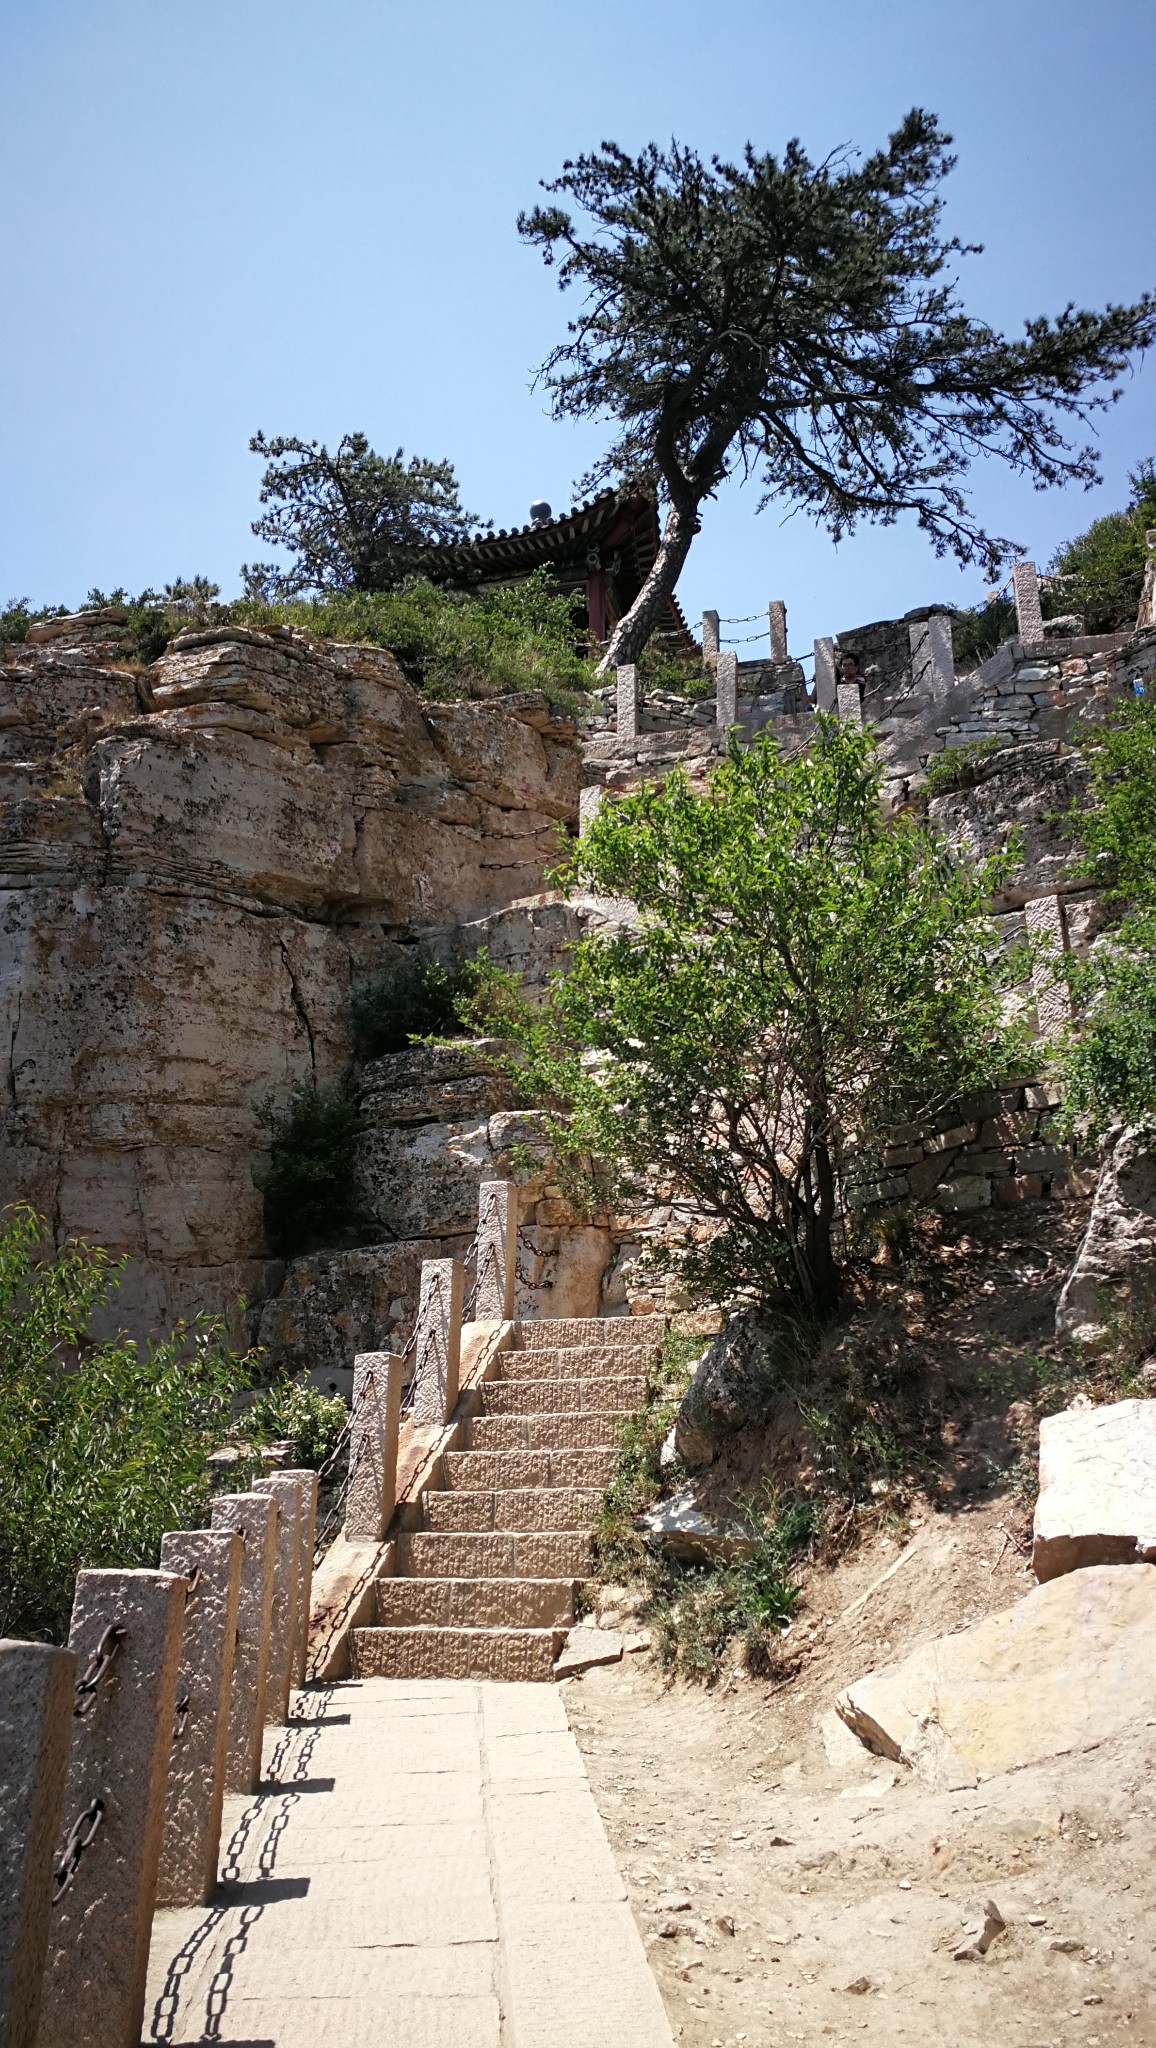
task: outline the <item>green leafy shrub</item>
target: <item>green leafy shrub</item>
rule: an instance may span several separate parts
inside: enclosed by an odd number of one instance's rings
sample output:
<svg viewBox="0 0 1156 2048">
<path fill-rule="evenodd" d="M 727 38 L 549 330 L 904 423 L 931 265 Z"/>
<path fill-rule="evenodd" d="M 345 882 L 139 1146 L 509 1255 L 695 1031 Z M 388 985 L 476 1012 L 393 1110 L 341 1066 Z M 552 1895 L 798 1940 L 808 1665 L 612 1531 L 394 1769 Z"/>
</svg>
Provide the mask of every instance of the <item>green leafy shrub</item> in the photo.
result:
<svg viewBox="0 0 1156 2048">
<path fill-rule="evenodd" d="M 660 1462 L 661 1449 L 673 1426 L 680 1401 L 689 1381 L 693 1361 L 701 1350 L 702 1339 L 667 1333 L 659 1360 L 651 1373 L 642 1407 L 622 1426 L 619 1464 L 603 1496 L 595 1517 L 593 1558 L 596 1576 L 608 1581 L 636 1573 L 645 1567 L 648 1553 L 635 1523 L 679 1475 L 676 1467 L 664 1472 Z"/>
<path fill-rule="evenodd" d="M 1002 736 L 994 735 L 956 748 L 949 748 L 929 758 L 926 770 L 926 794 L 929 799 L 948 792 L 974 786 L 979 779 L 978 772 L 984 761 L 1008 743 Z"/>
<path fill-rule="evenodd" d="M 1156 875 L 1153 871 L 1153 849 L 1156 845 L 1156 700 L 1145 698 L 1122 701 L 1103 724 L 1088 734 L 1082 744 L 1091 771 L 1091 802 L 1078 804 L 1068 817 L 1079 843 L 1078 867 L 1082 873 L 1112 890 L 1118 907 L 1156 902 Z"/>
<path fill-rule="evenodd" d="M 457 1004 L 466 981 L 460 971 L 450 972 L 437 961 L 418 958 L 400 960 L 356 993 L 351 1004 L 351 1019 L 358 1053 L 367 1059 L 404 1050 L 414 1040 L 437 1034 L 455 1035 L 460 1031 Z"/>
<path fill-rule="evenodd" d="M 353 1169 L 357 1119 L 356 1105 L 345 1084 L 322 1088 L 312 1079 L 295 1084 L 286 1103 L 279 1108 L 269 1099 L 257 1106 L 256 1115 L 271 1137 L 269 1161 L 254 1176 L 263 1196 L 266 1234 L 270 1250 L 289 1257 L 337 1242 L 354 1217 Z"/>
<path fill-rule="evenodd" d="M 1060 1054 L 1060 1070 L 1065 1096 L 1059 1124 L 1066 1135 L 1078 1130 L 1093 1137 L 1116 1121 L 1139 1122 L 1156 1116 L 1156 913 L 1130 917 L 1120 929 L 1118 949 L 1099 951 L 1086 961 L 1069 963 L 1069 980 L 1083 1019 Z"/>
<path fill-rule="evenodd" d="M 982 605 L 955 612 L 952 618 L 952 638 L 954 662 L 957 674 L 967 673 L 994 654 L 1002 643 L 1017 634 L 1018 626 L 1015 604 L 1008 598 L 1001 595 Z"/>
<path fill-rule="evenodd" d="M 156 1562 L 160 1537 L 166 1529 L 198 1526 L 211 1500 L 208 1455 L 228 1434 L 235 1396 L 248 1382 L 248 1362 L 232 1352 L 223 1320 L 209 1317 L 176 1328 L 167 1340 L 142 1347 L 122 1336 L 96 1343 L 91 1336 L 92 1318 L 119 1286 L 124 1264 L 77 1240 L 54 1253 L 45 1221 L 29 1209 L 7 1210 L 0 1234 L 0 1635 L 66 1636 L 77 1570 L 83 1567 L 152 1567 Z"/>
<path fill-rule="evenodd" d="M 11 599 L 0 611 L 0 648 L 6 645 L 21 643 L 26 639 L 28 627 L 49 618 L 65 615 L 65 608 L 61 606 L 34 608 L 27 598 Z"/>
<path fill-rule="evenodd" d="M 322 638 L 380 646 L 394 654 L 408 680 L 426 697 L 440 702 L 539 691 L 562 710 L 577 710 L 593 678 L 593 664 L 577 650 L 581 635 L 573 617 L 577 599 L 561 592 L 543 569 L 516 586 L 478 591 L 454 590 L 414 577 L 394 590 L 371 593 L 352 591 L 274 601 L 249 596 L 224 605 L 218 602 L 218 587 L 203 577 L 177 579 L 162 592 L 90 591 L 84 609 L 121 606 L 128 615 L 120 638 L 120 658 L 145 664 L 155 661 L 175 635 L 192 626 L 246 625 L 258 630 L 295 625 Z M 63 606 L 32 610 L 26 600 L 14 600 L 0 616 L 0 642 L 23 640 L 33 620 L 62 615 Z"/>
<path fill-rule="evenodd" d="M 1059 1067 L 1065 1098 L 1060 1127 L 1093 1135 L 1117 1120 L 1138 1121 L 1156 1115 L 1156 883 L 1152 855 L 1156 840 L 1156 701 L 1125 701 L 1084 743 L 1091 771 L 1091 801 L 1075 807 L 1069 818 L 1079 840 L 1078 867 L 1106 887 L 1117 922 L 1109 943 L 1099 945 L 1085 961 L 1068 957 L 1067 969 L 1079 1020 L 1060 1052 Z"/>
<path fill-rule="evenodd" d="M 1082 614 L 1089 633 L 1108 633 L 1135 625 L 1146 559 L 1145 530 L 1156 526 L 1156 464 L 1146 459 L 1129 475 L 1130 499 L 1126 509 L 1097 518 L 1084 533 L 1060 547 L 1050 565 L 1052 572 L 1070 578 L 1064 589 L 1064 607 Z"/>
<path fill-rule="evenodd" d="M 729 1644 L 739 1636 L 747 1669 L 764 1676 L 774 1669 L 782 1632 L 792 1615 L 801 1591 L 791 1569 L 813 1537 L 819 1520 L 816 1504 L 800 1496 L 775 1499 L 761 1516 L 752 1518 L 758 1537 L 749 1557 L 715 1565 L 670 1567 L 666 1588 L 653 1599 L 645 1613 L 661 1668 L 710 1685 L 719 1676 Z"/>
<path fill-rule="evenodd" d="M 332 1454 L 348 1417 L 344 1399 L 324 1395 L 306 1380 L 283 1378 L 258 1391 L 244 1418 L 245 1435 L 254 1442 L 290 1441 L 293 1446 L 290 1464 L 318 1470 Z"/>
<path fill-rule="evenodd" d="M 573 852 L 572 874 L 601 896 L 630 898 L 639 912 L 630 929 L 584 936 L 541 1002 L 522 1000 L 511 975 L 483 969 L 473 1015 L 513 1048 L 501 1065 L 529 1100 L 547 1108 L 553 1173 L 590 1170 L 591 1198 L 620 1204 L 642 1197 L 655 1181 L 719 1228 L 655 1246 L 653 1257 L 670 1261 L 692 1300 L 761 1300 L 811 1318 L 832 1313 L 844 1282 L 845 1240 L 836 1216 L 837 1151 L 900 1122 L 923 1120 L 1004 1074 L 1019 1047 L 1000 1015 L 1000 975 L 987 904 L 1014 862 L 1010 848 L 982 865 L 955 855 L 926 821 L 909 815 L 886 827 L 880 814 L 880 763 L 870 734 L 820 713 L 808 753 L 788 757 L 768 734 L 746 751 L 735 747 L 698 789 L 676 768 L 664 782 L 606 802 Z"/>
<path fill-rule="evenodd" d="M 592 681 L 593 665 L 576 651 L 575 598 L 560 592 L 546 571 L 541 570 L 515 586 L 471 592 L 450 589 L 417 577 L 390 591 L 335 593 L 316 598 L 274 603 L 245 598 L 229 607 L 229 618 L 258 628 L 293 624 L 325 638 L 382 646 L 394 654 L 408 680 L 426 697 L 436 700 L 489 697 L 536 689 L 564 708 L 574 708 Z"/>
</svg>

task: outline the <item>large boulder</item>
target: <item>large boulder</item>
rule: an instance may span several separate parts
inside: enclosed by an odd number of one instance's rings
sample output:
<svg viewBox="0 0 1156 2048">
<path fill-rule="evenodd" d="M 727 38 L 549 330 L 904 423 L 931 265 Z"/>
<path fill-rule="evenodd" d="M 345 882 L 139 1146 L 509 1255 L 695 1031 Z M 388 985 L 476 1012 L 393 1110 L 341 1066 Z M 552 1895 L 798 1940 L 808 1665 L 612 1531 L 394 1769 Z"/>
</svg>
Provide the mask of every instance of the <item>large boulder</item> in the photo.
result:
<svg viewBox="0 0 1156 2048">
<path fill-rule="evenodd" d="M 1085 1236 L 1059 1299 L 1056 1315 L 1056 1335 L 1093 1350 L 1106 1345 L 1112 1319 L 1128 1308 L 1152 1301 L 1156 1294 L 1156 1132 L 1140 1125 L 1112 1129 L 1103 1140 L 1099 1179 Z"/>
<path fill-rule="evenodd" d="M 731 1316 L 723 1330 L 710 1343 L 699 1362 L 679 1409 L 675 1427 L 675 1446 L 685 1468 L 694 1471 L 712 1463 L 726 1439 L 765 1419 L 769 1403 L 768 1355 L 772 1331 L 766 1315 L 751 1308 Z"/>
<path fill-rule="evenodd" d="M 1156 1401 L 1132 1399 L 1098 1407 L 1075 1407 L 1043 1420 L 1040 1427 L 1039 1473 L 1040 1487 L 1034 1522 L 1033 1567 L 1041 1582 L 1085 1566 L 1150 1562 L 1156 1559 Z"/>
<path fill-rule="evenodd" d="M 1014 1605 L 961 1632 L 921 1644 L 902 1662 L 880 1668 L 848 1688 L 835 1702 L 840 1716 L 870 1749 L 911 1766 L 930 1784 L 950 1788 L 1100 1742 L 1149 1717 L 1156 1692 L 1156 1571 L 1147 1565 L 1089 1567 L 1043 1584 Z"/>
</svg>

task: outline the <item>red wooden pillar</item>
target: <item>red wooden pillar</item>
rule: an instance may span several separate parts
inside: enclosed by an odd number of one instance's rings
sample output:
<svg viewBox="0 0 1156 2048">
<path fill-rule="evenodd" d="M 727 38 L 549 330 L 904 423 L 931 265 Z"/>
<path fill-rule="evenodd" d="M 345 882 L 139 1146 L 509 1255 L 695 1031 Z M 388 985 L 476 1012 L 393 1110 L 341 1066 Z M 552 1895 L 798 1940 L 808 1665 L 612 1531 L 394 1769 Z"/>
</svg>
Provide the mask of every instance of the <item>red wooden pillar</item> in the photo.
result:
<svg viewBox="0 0 1156 2048">
<path fill-rule="evenodd" d="M 599 568 L 588 571 L 587 584 L 587 602 L 589 629 L 594 639 L 600 643 L 606 640 L 606 577 L 604 569 Z"/>
</svg>

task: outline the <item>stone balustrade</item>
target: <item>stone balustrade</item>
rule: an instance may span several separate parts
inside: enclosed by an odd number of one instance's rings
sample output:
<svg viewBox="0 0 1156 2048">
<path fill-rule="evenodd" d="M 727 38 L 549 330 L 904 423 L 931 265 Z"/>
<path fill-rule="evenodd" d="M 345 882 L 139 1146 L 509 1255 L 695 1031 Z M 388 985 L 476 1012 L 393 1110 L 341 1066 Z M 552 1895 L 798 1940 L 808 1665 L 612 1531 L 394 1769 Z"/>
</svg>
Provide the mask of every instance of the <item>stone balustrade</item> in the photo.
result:
<svg viewBox="0 0 1156 2048">
<path fill-rule="evenodd" d="M 224 1795 L 258 1788 L 264 1728 L 288 1721 L 291 1689 L 304 1681 L 318 1498 L 317 1472 L 282 1470 L 212 1504 L 210 1529 L 168 1532 L 162 1539 L 159 1570 L 83 1570 L 78 1576 L 68 1649 L 21 1641 L 0 1642 L 0 2048 L 136 2048 L 141 2040 L 150 1936 L 155 1906 L 204 1906 L 216 1887 Z M 442 1426 L 456 1405 L 464 1308 L 499 1326 L 512 1312 L 519 1194 L 514 1183 L 493 1181 L 481 1189 L 472 1289 L 465 1295 L 466 1260 L 426 1261 L 417 1332 L 414 1395 Z M 350 1421 L 345 1533 L 351 1543 L 378 1543 L 395 1510 L 404 1357 L 396 1352 L 359 1354 Z"/>
</svg>

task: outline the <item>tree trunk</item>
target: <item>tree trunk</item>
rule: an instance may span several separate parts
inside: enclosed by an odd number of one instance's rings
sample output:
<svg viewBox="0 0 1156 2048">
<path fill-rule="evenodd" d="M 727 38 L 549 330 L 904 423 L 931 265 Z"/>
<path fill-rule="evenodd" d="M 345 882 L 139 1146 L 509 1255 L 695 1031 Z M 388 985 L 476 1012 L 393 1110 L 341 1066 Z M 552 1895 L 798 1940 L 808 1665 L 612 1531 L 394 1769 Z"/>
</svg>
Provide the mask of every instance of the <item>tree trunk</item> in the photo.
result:
<svg viewBox="0 0 1156 2048">
<path fill-rule="evenodd" d="M 827 1144 L 821 1140 L 815 1146 L 817 1197 L 807 1217 L 807 1258 L 815 1310 L 822 1316 L 836 1307 L 840 1292 L 840 1278 L 833 1251 L 832 1238 L 836 1210 L 834 1173 Z"/>
<path fill-rule="evenodd" d="M 666 517 L 660 547 L 654 563 L 636 599 L 615 628 L 606 651 L 599 664 L 598 673 L 603 674 L 620 666 L 635 662 L 666 611 L 688 553 L 691 542 L 700 527 L 697 500 L 680 505 L 671 504 Z"/>
</svg>

